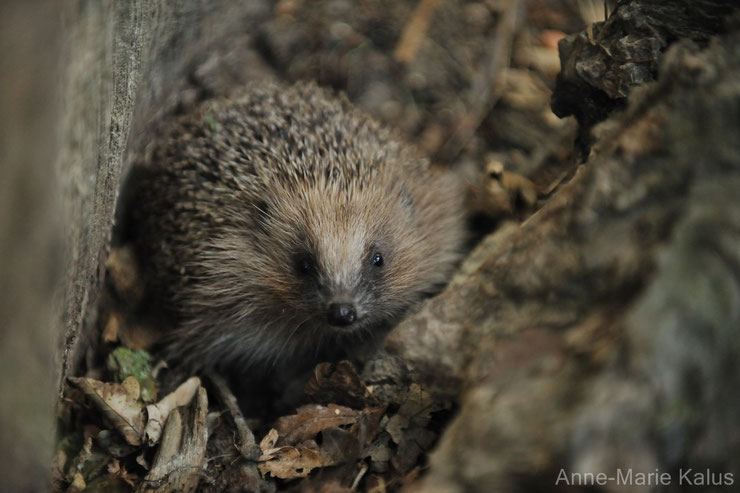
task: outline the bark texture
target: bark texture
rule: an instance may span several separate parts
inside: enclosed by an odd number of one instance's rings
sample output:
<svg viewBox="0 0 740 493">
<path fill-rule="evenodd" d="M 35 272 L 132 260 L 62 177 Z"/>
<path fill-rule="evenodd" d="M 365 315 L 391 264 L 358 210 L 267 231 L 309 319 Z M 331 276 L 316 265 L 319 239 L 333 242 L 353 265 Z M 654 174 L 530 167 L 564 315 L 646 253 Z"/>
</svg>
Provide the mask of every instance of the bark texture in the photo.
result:
<svg viewBox="0 0 740 493">
<path fill-rule="evenodd" d="M 250 60 L 246 45 L 250 25 L 257 24 L 268 9 L 265 2 L 131 0 L 122 2 L 33 0 L 0 3 L 0 104 L 3 116 L 0 126 L 0 252 L 2 256 L 0 294 L 0 382 L 4 396 L 0 400 L 0 478 L 9 491 L 41 491 L 48 478 L 53 431 L 54 387 L 61 398 L 66 376 L 80 373 L 97 339 L 93 324 L 113 220 L 115 201 L 128 149 L 145 144 L 143 137 L 159 117 L 193 101 L 243 82 Z"/>
<path fill-rule="evenodd" d="M 580 143 L 587 148 L 590 143 L 590 133 L 592 126 L 606 118 L 615 109 L 622 108 L 632 89 L 657 79 L 659 61 L 667 48 L 679 39 L 689 39 L 703 46 L 712 35 L 724 32 L 728 15 L 740 8 L 734 2 L 711 0 L 620 0 L 606 21 L 594 24 L 584 31 L 567 37 L 559 43 L 561 69 L 552 99 L 552 110 L 560 117 L 574 115 L 580 123 Z"/>
<path fill-rule="evenodd" d="M 207 394 L 205 388 L 200 388 L 196 396 L 189 406 L 175 409 L 170 416 L 167 421 L 161 443 L 153 462 L 152 467 L 144 481 L 139 486 L 138 491 L 142 493 L 165 493 L 178 492 L 189 493 L 196 491 L 202 472 L 208 436 L 206 417 L 208 410 Z"/>
<path fill-rule="evenodd" d="M 738 425 L 740 402 L 735 393 L 740 377 L 736 362 L 740 356 L 740 199 L 740 35 L 735 28 L 703 49 L 690 41 L 680 41 L 666 53 L 657 82 L 633 92 L 625 113 L 601 125 L 591 158 L 549 202 L 522 225 L 497 232 L 477 248 L 449 289 L 391 334 L 387 345 L 411 362 L 417 374 L 443 393 L 460 396 L 461 408 L 432 457 L 430 473 L 418 486 L 418 492 L 566 490 L 566 482 L 556 483 L 559 472 L 616 474 L 617 469 L 671 473 L 675 489 L 682 468 L 740 475 Z M 636 486 L 609 482 L 604 491 L 629 491 Z"/>
</svg>

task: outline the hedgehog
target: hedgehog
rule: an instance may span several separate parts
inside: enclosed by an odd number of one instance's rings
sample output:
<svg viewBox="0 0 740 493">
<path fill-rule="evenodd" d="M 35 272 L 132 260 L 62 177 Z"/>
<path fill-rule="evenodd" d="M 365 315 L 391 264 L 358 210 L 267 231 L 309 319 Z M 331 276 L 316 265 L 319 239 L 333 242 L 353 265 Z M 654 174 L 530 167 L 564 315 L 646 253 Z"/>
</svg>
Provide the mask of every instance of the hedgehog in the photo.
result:
<svg viewBox="0 0 740 493">
<path fill-rule="evenodd" d="M 307 82 L 291 86 L 265 83 L 242 90 L 237 95 L 205 102 L 187 114 L 176 117 L 135 162 L 128 184 L 126 232 L 144 277 L 149 305 L 156 305 L 171 322 L 160 336 L 167 360 L 198 372 L 221 367 L 263 374 L 281 366 L 310 368 L 316 362 L 346 358 L 378 345 L 384 334 L 423 299 L 443 288 L 460 257 L 463 233 L 462 193 L 453 173 L 435 167 L 369 116 L 354 108 L 345 97 Z"/>
</svg>

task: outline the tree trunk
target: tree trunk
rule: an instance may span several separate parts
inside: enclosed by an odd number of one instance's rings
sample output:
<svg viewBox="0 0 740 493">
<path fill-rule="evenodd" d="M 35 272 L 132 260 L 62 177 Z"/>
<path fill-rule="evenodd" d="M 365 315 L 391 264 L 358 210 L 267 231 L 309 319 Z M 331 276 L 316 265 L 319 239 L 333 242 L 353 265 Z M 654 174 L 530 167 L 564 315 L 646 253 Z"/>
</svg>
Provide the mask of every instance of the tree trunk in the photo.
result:
<svg viewBox="0 0 740 493">
<path fill-rule="evenodd" d="M 236 64 L 249 64 L 246 39 L 251 27 L 268 12 L 265 2 L 131 0 L 122 2 L 29 0 L 22 2 L 3 2 L 0 6 L 1 75 L 0 170 L 0 245 L 4 260 L 0 265 L 0 314 L 3 342 L 0 346 L 0 380 L 4 397 L 0 400 L 0 478 L 9 491 L 40 491 L 48 479 L 53 430 L 53 402 L 62 395 L 66 376 L 78 373 L 96 343 L 94 318 L 113 221 L 115 201 L 128 151 L 146 143 L 142 137 L 158 118 L 206 94 L 212 95 L 243 82 L 248 70 Z M 206 80 L 189 80 L 190 73 L 203 73 Z M 210 63 L 209 70 L 196 70 Z"/>
</svg>

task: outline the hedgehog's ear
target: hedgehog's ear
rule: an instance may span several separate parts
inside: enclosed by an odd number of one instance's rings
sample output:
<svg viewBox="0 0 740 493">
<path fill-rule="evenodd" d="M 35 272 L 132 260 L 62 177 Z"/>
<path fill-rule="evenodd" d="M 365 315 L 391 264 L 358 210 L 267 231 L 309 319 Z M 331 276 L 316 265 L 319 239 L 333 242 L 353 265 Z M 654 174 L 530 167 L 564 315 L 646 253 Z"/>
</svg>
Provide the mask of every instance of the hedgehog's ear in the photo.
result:
<svg viewBox="0 0 740 493">
<path fill-rule="evenodd" d="M 266 233 L 268 232 L 270 220 L 270 206 L 265 200 L 261 200 L 253 203 L 253 213 L 254 223 L 255 227 L 261 230 Z"/>
</svg>

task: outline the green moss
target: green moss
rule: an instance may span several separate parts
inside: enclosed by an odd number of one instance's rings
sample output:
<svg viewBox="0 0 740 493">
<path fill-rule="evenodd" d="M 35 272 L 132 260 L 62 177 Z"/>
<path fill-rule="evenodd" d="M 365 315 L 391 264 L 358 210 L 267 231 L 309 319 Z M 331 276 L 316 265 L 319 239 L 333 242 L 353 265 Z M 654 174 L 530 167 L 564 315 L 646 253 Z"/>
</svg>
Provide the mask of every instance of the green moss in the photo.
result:
<svg viewBox="0 0 740 493">
<path fill-rule="evenodd" d="M 141 387 L 141 393 L 140 397 L 143 402 L 148 403 L 153 402 L 156 398 L 156 393 L 157 387 L 156 382 L 151 373 L 151 355 L 147 352 L 142 350 L 134 351 L 130 349 L 122 347 L 118 347 L 109 354 L 107 361 L 107 368 L 114 374 L 116 381 L 120 382 L 132 375 L 139 383 Z"/>
</svg>

